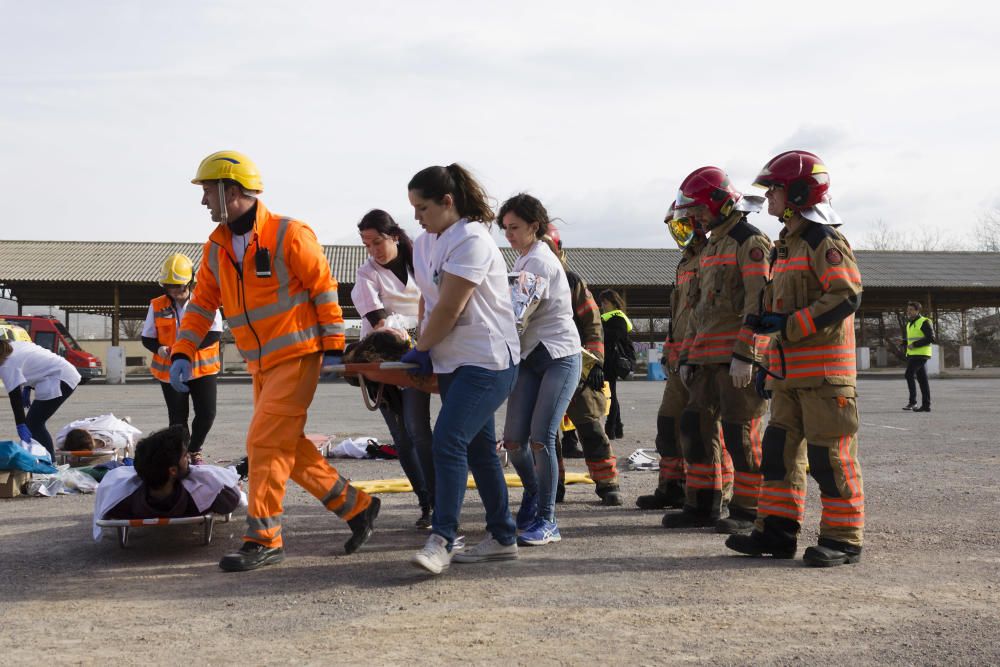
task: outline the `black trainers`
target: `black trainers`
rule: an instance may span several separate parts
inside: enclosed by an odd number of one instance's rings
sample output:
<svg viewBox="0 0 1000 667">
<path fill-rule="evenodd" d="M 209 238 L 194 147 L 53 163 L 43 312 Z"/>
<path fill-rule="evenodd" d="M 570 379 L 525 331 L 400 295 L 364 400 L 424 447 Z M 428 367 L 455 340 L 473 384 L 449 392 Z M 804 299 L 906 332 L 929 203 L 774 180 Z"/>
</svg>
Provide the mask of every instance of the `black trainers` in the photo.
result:
<svg viewBox="0 0 1000 667">
<path fill-rule="evenodd" d="M 416 520 L 414 525 L 418 529 L 429 529 L 432 524 L 431 507 L 422 507 L 420 517 Z"/>
<path fill-rule="evenodd" d="M 375 520 L 379 513 L 381 502 L 378 497 L 372 496 L 370 504 L 362 513 L 347 521 L 348 525 L 351 529 L 352 533 L 351 537 L 345 542 L 344 547 L 346 553 L 351 554 L 357 551 L 372 535 L 374 530 Z"/>
<path fill-rule="evenodd" d="M 931 407 L 928 405 L 927 405 L 911 409 L 914 412 L 931 412 Z"/>
<path fill-rule="evenodd" d="M 685 509 L 680 512 L 674 512 L 665 514 L 662 519 L 661 523 L 663 527 L 668 529 L 681 528 L 690 528 L 711 527 L 716 524 L 718 517 L 710 514 L 704 514 Z"/>
<path fill-rule="evenodd" d="M 761 531 L 753 530 L 750 534 L 732 534 L 725 540 L 725 546 L 741 554 L 758 557 L 763 556 L 770 556 L 777 559 L 790 559 L 795 556 L 796 546 L 795 542 L 777 543 L 767 539 Z"/>
<path fill-rule="evenodd" d="M 853 564 L 860 561 L 862 547 L 824 538 L 820 538 L 818 546 L 808 546 L 803 555 L 803 559 L 806 564 L 815 567 L 829 567 L 846 564 Z"/>
<path fill-rule="evenodd" d="M 226 555 L 220 560 L 219 565 L 222 570 L 230 572 L 247 571 L 256 569 L 263 566 L 279 563 L 284 560 L 284 552 L 282 547 L 270 548 L 255 542 L 246 541 L 238 551 Z"/>
<path fill-rule="evenodd" d="M 683 487 L 676 487 L 666 491 L 657 488 L 654 493 L 640 496 L 636 500 L 636 504 L 639 509 L 646 510 L 680 509 L 684 504 L 684 494 Z"/>
<path fill-rule="evenodd" d="M 915 410 L 913 409 L 917 407 L 915 402 L 911 402 L 902 408 L 902 410 L 908 411 Z"/>
</svg>

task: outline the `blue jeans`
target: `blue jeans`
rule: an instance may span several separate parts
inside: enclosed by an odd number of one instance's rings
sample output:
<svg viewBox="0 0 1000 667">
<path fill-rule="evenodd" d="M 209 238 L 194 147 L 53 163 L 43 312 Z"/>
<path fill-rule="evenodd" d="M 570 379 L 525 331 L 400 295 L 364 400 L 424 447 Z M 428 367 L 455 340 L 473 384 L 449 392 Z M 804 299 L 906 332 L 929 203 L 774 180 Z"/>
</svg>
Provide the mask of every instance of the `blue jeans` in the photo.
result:
<svg viewBox="0 0 1000 667">
<path fill-rule="evenodd" d="M 450 548 L 455 538 L 470 469 L 486 512 L 486 528 L 498 542 L 505 545 L 513 544 L 516 538 L 516 526 L 509 512 L 507 488 L 502 467 L 496 452 L 494 414 L 507 398 L 518 376 L 518 367 L 513 362 L 507 370 L 495 371 L 473 366 L 462 366 L 451 373 L 437 375 L 443 403 L 433 430 L 433 454 L 436 482 L 432 532 L 446 539 Z"/>
<path fill-rule="evenodd" d="M 555 521 L 555 497 L 558 480 L 558 461 L 556 451 L 556 436 L 559 424 L 580 381 L 581 367 L 581 354 L 577 353 L 553 359 L 543 344 L 539 344 L 521 363 L 517 381 L 508 403 L 503 445 L 509 449 L 510 459 L 522 481 L 526 493 L 538 496 L 539 510 L 538 516 L 548 521 Z"/>
<path fill-rule="evenodd" d="M 433 506 L 435 476 L 432 452 L 432 433 L 430 423 L 430 394 L 414 388 L 401 388 L 402 414 L 397 414 L 383 404 L 380 409 L 398 451 L 400 464 L 416 495 L 421 508 L 429 508 Z"/>
</svg>

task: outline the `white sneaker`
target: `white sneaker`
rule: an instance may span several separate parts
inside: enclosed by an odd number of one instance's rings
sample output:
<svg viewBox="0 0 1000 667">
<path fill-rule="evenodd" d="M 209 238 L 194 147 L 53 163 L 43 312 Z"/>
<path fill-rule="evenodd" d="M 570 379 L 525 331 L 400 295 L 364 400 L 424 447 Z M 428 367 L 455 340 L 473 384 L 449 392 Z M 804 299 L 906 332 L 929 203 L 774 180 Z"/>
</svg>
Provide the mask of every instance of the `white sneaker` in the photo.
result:
<svg viewBox="0 0 1000 667">
<path fill-rule="evenodd" d="M 460 553 L 453 554 L 453 561 L 461 563 L 473 563 L 514 559 L 518 558 L 518 547 L 516 543 L 509 545 L 503 545 L 496 541 L 491 534 L 475 546 Z"/>
<path fill-rule="evenodd" d="M 431 534 L 428 539 L 423 548 L 412 557 L 410 562 L 415 566 L 422 568 L 436 575 L 449 567 L 453 555 L 448 551 L 446 539 L 439 535 L 435 534 Z"/>
</svg>

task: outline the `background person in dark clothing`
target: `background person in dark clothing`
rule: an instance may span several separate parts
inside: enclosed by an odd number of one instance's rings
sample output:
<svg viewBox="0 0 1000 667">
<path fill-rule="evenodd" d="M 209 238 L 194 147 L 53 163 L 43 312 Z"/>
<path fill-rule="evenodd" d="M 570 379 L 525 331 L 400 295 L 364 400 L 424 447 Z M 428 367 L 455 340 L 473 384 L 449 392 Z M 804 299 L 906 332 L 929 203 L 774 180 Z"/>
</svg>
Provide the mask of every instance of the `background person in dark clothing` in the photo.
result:
<svg viewBox="0 0 1000 667">
<path fill-rule="evenodd" d="M 604 367 L 604 374 L 609 386 L 611 395 L 610 410 L 605 425 L 605 432 L 610 440 L 623 437 L 623 425 L 616 387 L 619 376 L 618 369 L 621 346 L 628 340 L 628 334 L 632 329 L 632 325 L 624 312 L 625 304 L 621 296 L 613 290 L 604 290 L 598 297 L 600 306 L 605 350 Z"/>
<path fill-rule="evenodd" d="M 916 301 L 909 301 L 907 307 L 907 320 L 905 346 L 907 361 L 907 366 L 905 374 L 909 393 L 908 404 L 902 409 L 917 412 L 930 412 L 931 401 L 928 378 L 925 366 L 931 357 L 934 338 L 932 324 L 929 319 L 921 315 L 922 304 Z M 916 402 L 916 383 L 919 383 L 922 401 L 918 408 Z"/>
</svg>

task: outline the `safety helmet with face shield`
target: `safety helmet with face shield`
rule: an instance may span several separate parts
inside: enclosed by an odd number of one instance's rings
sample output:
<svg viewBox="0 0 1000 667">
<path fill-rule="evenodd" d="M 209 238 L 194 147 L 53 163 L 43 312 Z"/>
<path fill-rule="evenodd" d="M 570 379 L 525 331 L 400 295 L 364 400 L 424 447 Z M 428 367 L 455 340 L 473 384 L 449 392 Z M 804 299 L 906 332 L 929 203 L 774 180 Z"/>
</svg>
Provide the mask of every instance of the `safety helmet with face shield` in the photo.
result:
<svg viewBox="0 0 1000 667">
<path fill-rule="evenodd" d="M 716 226 L 732 213 L 737 203 L 744 196 L 732 184 L 727 174 L 721 169 L 710 165 L 695 170 L 685 178 L 680 187 L 674 204 L 675 216 L 689 215 L 694 207 L 705 206 L 712 219 L 708 228 Z"/>
<path fill-rule="evenodd" d="M 781 153 L 767 162 L 754 181 L 753 185 L 762 188 L 780 187 L 786 192 L 786 207 L 792 211 L 801 212 L 827 200 L 830 184 L 829 172 L 820 158 L 812 153 L 800 150 L 792 150 Z"/>
</svg>

